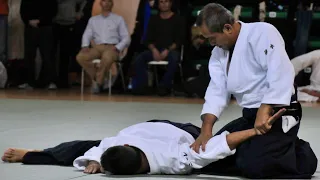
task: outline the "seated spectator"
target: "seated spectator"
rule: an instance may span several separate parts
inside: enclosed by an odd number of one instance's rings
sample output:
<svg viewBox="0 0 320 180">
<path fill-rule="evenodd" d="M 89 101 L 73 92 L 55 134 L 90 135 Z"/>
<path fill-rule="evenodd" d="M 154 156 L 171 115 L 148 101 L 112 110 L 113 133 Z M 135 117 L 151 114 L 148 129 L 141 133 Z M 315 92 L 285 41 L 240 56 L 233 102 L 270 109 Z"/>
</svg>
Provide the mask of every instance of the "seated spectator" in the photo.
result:
<svg viewBox="0 0 320 180">
<path fill-rule="evenodd" d="M 39 79 L 39 85 L 48 85 L 48 89 L 56 89 L 56 70 L 53 55 L 53 20 L 56 14 L 57 10 L 57 0 L 22 0 L 21 5 L 20 13 L 23 21 L 25 25 L 25 59 L 27 67 L 28 75 L 26 82 L 18 87 L 23 89 L 28 88 L 32 88 L 35 84 L 35 60 L 37 52 L 37 48 L 39 48 L 41 55 L 42 63 L 42 67 Z"/>
<path fill-rule="evenodd" d="M 170 92 L 173 80 L 177 65 L 179 61 L 179 55 L 178 50 L 182 44 L 184 38 L 184 34 L 185 29 L 183 20 L 180 16 L 176 14 L 171 10 L 172 4 L 172 0 L 159 0 L 158 4 L 159 10 L 159 14 L 151 17 L 148 26 L 146 38 L 146 42 L 148 49 L 137 57 L 134 67 L 135 75 L 133 78 L 132 87 L 134 93 L 139 94 L 144 91 L 147 85 L 148 79 L 147 74 L 148 62 L 155 60 L 156 61 L 168 61 L 167 71 L 159 84 L 158 95 L 166 95 Z"/>
<path fill-rule="evenodd" d="M 93 81 L 92 90 L 93 93 L 100 93 L 103 87 L 104 83 L 105 76 L 107 71 L 109 71 L 112 65 L 119 57 L 119 53 L 125 49 L 129 45 L 131 40 L 126 23 L 122 17 L 115 14 L 111 12 L 113 5 L 113 0 L 101 0 L 100 4 L 102 8 L 102 14 L 92 17 L 89 21 L 86 29 L 83 35 L 82 44 L 82 49 L 77 56 L 77 60 L 79 64 L 83 67 Z M 102 59 L 100 65 L 97 69 L 92 62 L 93 60 L 98 58 Z M 91 41 L 93 41 L 92 48 L 89 48 Z"/>
<path fill-rule="evenodd" d="M 314 51 L 304 54 L 293 59 L 290 61 L 293 63 L 296 75 L 302 70 L 306 68 L 307 67 L 312 66 L 313 70 L 310 79 L 310 85 L 301 87 L 298 88 L 298 99 L 299 101 L 312 102 L 320 102 L 320 50 L 314 50 Z"/>
</svg>

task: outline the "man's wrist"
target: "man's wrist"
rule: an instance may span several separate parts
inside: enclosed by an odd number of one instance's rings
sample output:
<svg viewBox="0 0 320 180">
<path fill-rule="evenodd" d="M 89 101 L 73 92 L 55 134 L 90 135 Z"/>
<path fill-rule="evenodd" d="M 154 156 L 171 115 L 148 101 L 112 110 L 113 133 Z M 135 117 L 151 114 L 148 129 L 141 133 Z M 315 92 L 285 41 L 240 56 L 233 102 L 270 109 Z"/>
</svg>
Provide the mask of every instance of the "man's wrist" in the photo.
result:
<svg viewBox="0 0 320 180">
<path fill-rule="evenodd" d="M 261 104 L 260 109 L 259 107 L 259 111 L 261 111 L 267 113 L 272 113 L 273 107 L 273 105 L 267 104 Z"/>
<path fill-rule="evenodd" d="M 100 163 L 94 160 L 89 160 L 88 165 L 92 164 L 96 164 L 100 165 Z"/>
<path fill-rule="evenodd" d="M 216 116 L 215 116 L 211 114 L 204 114 L 203 116 L 202 114 L 202 118 L 201 116 L 203 122 L 202 124 L 201 133 L 210 134 L 208 133 L 212 134 L 212 130 L 215 123 L 217 119 Z"/>
</svg>

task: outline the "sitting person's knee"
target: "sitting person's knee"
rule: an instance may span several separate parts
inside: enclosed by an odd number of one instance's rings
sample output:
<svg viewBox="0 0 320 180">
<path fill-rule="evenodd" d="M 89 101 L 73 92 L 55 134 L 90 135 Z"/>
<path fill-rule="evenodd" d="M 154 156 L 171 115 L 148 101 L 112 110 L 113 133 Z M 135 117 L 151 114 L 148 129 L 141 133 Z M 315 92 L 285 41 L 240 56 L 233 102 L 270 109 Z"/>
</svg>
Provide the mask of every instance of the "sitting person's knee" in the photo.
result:
<svg viewBox="0 0 320 180">
<path fill-rule="evenodd" d="M 84 54 L 81 52 L 77 54 L 76 59 L 79 64 L 80 64 L 84 61 L 88 59 L 88 56 Z"/>
</svg>

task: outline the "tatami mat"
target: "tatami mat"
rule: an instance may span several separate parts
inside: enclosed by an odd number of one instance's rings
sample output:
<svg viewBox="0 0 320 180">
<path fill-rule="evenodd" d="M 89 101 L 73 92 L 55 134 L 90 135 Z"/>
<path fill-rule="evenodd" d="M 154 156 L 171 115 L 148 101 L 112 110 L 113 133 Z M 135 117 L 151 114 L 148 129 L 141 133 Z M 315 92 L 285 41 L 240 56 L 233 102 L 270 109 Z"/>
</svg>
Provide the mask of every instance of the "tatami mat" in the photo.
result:
<svg viewBox="0 0 320 180">
<path fill-rule="evenodd" d="M 40 149 L 54 146 L 62 142 L 76 140 L 95 140 L 114 135 L 121 129 L 133 124 L 153 119 L 165 119 L 180 122 L 191 122 L 200 126 L 199 114 L 202 106 L 198 104 L 177 104 L 155 103 L 123 103 L 101 102 L 61 101 L 31 100 L 23 100 L 1 99 L 0 104 L 0 149 L 1 155 L 6 148 L 11 147 Z M 71 167 L 43 166 L 30 166 L 18 164 L 12 164 L 0 163 L 0 180 L 59 180 L 76 179 L 83 180 L 116 179 L 191 179 L 235 179 L 227 177 L 197 176 L 158 176 L 108 177 L 102 174 L 94 175 L 87 175 L 77 171 Z M 320 155 L 319 135 L 320 131 L 320 115 L 319 108 L 304 108 L 303 118 L 300 133 L 300 137 L 310 142 L 316 154 Z M 215 126 L 215 132 L 225 124 L 241 115 L 241 110 L 237 105 L 232 105 L 226 110 L 221 119 Z M 320 178 L 320 173 L 315 174 Z"/>
</svg>

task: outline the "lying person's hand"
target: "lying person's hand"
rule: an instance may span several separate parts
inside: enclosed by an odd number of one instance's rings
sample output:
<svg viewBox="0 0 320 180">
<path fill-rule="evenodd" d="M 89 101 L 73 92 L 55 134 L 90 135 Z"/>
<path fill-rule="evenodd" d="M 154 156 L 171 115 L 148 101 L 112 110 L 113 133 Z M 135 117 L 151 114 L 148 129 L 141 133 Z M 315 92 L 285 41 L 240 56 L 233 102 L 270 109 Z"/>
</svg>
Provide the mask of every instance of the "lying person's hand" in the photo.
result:
<svg viewBox="0 0 320 180">
<path fill-rule="evenodd" d="M 255 130 L 257 135 L 261 135 L 267 133 L 271 129 L 273 124 L 276 120 L 280 119 L 283 114 L 284 114 L 286 110 L 287 109 L 283 108 L 281 109 L 267 120 L 266 122 L 260 125 L 255 127 Z M 263 129 L 263 131 L 260 130 Z"/>
<path fill-rule="evenodd" d="M 84 169 L 84 173 L 90 174 L 94 174 L 102 172 L 101 169 L 102 171 L 102 169 L 99 163 L 95 161 L 90 161 L 87 166 L 85 170 Z"/>
</svg>

